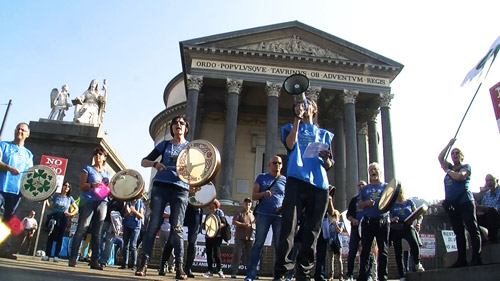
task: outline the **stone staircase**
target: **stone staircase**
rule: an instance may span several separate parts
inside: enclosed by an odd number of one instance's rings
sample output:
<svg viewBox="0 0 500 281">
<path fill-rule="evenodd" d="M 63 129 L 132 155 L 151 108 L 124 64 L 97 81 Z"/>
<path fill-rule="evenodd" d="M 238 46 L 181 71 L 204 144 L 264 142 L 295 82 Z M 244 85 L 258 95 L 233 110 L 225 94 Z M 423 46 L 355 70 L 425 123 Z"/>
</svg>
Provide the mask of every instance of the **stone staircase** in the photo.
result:
<svg viewBox="0 0 500 281">
<path fill-rule="evenodd" d="M 447 253 L 444 259 L 445 268 L 430 270 L 423 272 L 410 272 L 406 274 L 406 281 L 443 281 L 448 280 L 471 281 L 496 281 L 500 280 L 500 244 L 493 244 L 491 245 L 483 245 L 482 250 L 482 258 L 484 265 L 480 266 L 472 266 L 461 268 L 446 268 L 455 262 L 457 253 L 455 252 Z M 469 261 L 470 259 L 470 254 L 468 251 Z"/>
</svg>

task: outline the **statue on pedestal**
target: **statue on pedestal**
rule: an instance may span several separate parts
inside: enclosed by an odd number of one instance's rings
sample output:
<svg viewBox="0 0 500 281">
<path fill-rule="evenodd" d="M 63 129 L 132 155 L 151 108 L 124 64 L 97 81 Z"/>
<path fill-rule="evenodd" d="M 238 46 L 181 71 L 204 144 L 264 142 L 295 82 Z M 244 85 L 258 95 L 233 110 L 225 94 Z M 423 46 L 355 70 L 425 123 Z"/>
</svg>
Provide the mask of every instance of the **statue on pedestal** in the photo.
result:
<svg viewBox="0 0 500 281">
<path fill-rule="evenodd" d="M 68 87 L 67 85 L 63 85 L 61 91 L 60 91 L 56 88 L 52 89 L 50 97 L 52 111 L 49 115 L 48 119 L 62 121 L 65 115 L 65 111 L 66 111 L 73 105 L 68 101 L 69 95 L 68 91 Z"/>
<path fill-rule="evenodd" d="M 95 79 L 91 81 L 88 89 L 83 94 L 72 101 L 75 106 L 74 121 L 80 123 L 86 123 L 96 125 L 100 125 L 102 121 L 105 110 L 106 103 L 107 89 L 106 79 L 103 80 L 102 92 L 98 90 L 98 81 Z"/>
</svg>

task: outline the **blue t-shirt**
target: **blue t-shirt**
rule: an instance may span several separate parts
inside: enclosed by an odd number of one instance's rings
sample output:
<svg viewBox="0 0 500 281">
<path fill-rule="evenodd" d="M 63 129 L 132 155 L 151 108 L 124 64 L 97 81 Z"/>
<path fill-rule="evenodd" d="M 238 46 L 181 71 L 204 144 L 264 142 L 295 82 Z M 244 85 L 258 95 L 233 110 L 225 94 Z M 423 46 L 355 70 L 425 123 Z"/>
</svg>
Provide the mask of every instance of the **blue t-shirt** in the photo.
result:
<svg viewBox="0 0 500 281">
<path fill-rule="evenodd" d="M 334 134 L 326 130 L 320 128 L 312 124 L 306 124 L 301 122 L 299 125 L 297 142 L 293 148 L 288 151 L 287 171 L 287 175 L 309 183 L 314 186 L 321 189 L 328 190 L 329 186 L 327 171 L 323 166 L 323 159 L 318 156 L 311 158 L 304 158 L 303 156 L 309 144 L 314 143 L 319 143 L 326 144 L 329 150 Z M 281 141 L 286 147 L 286 139 L 293 127 L 293 124 L 289 123 L 281 128 Z"/>
<path fill-rule="evenodd" d="M 140 228 L 142 223 L 141 219 L 131 212 L 130 214 L 125 216 L 122 223 L 124 227 L 135 229 L 133 228 Z M 144 206 L 141 199 L 138 199 L 134 202 L 127 202 L 126 205 L 130 206 L 134 206 L 135 210 L 139 212 L 143 207 Z"/>
<path fill-rule="evenodd" d="M 282 216 L 276 213 L 276 209 L 281 206 L 284 198 L 286 179 L 284 176 L 281 175 L 270 189 L 272 195 L 269 197 L 264 197 L 259 200 L 259 206 L 256 213 L 274 216 Z M 263 173 L 258 175 L 255 181 L 260 187 L 259 192 L 264 192 L 268 187 L 275 179 L 271 174 L 267 173 Z"/>
<path fill-rule="evenodd" d="M 1 161 L 9 166 L 13 167 L 17 169 L 21 172 L 23 172 L 27 170 L 33 166 L 33 156 L 30 150 L 29 150 L 23 146 L 22 147 L 9 142 L 2 141 L 0 143 Z M 2 170 L 0 173 L 0 191 L 15 194 L 19 194 L 20 190 L 20 186 L 22 182 L 23 173 L 18 175 L 14 175 L 7 171 Z"/>
<path fill-rule="evenodd" d="M 57 194 L 53 196 L 52 201 L 53 205 L 52 209 L 52 213 L 63 213 L 68 211 L 70 206 L 75 202 L 74 198 L 70 196 L 65 196 L 63 197 L 59 194 Z"/>
<path fill-rule="evenodd" d="M 87 165 L 81 170 L 87 174 L 87 183 L 91 184 L 94 183 L 99 183 L 103 181 L 104 179 L 104 181 L 109 183 L 110 177 L 110 173 L 106 170 L 101 171 L 103 172 L 98 172 L 93 166 Z M 92 187 L 92 188 L 86 191 L 82 191 L 80 198 L 85 200 L 92 201 L 96 201 L 107 200 L 107 197 L 103 198 L 105 199 L 100 198 L 96 195 L 94 191 L 94 187 Z M 79 202 L 82 203 L 82 201 Z"/>
<path fill-rule="evenodd" d="M 363 215 L 370 218 L 382 218 L 386 216 L 387 212 L 380 211 L 378 207 L 379 205 L 380 198 L 383 192 L 387 185 L 387 183 L 382 183 L 378 184 L 369 184 L 363 187 L 361 191 L 359 196 L 361 201 L 365 201 L 374 200 L 375 204 L 371 207 L 365 207 L 363 210 Z"/>
<path fill-rule="evenodd" d="M 468 201 L 473 201 L 473 195 L 469 190 L 469 186 L 471 174 L 471 168 L 469 164 L 464 164 L 458 168 L 455 172 L 459 172 L 460 170 L 465 169 L 469 171 L 469 176 L 463 181 L 457 181 L 453 179 L 447 174 L 444 179 L 445 189 L 445 199 L 452 201 L 460 200 L 456 203 L 460 204 L 464 203 Z M 449 169 L 453 169 L 453 167 L 450 163 Z"/>
<path fill-rule="evenodd" d="M 403 223 L 406 218 L 417 208 L 412 200 L 408 200 L 404 203 L 400 203 L 396 202 L 390 212 L 390 217 L 393 218 L 398 217 L 399 219 L 398 223 Z"/>
<path fill-rule="evenodd" d="M 152 153 L 145 158 L 146 159 L 153 161 L 164 151 L 162 162 L 167 168 L 167 169 L 163 171 L 157 172 L 154 178 L 154 182 L 158 182 L 176 185 L 185 189 L 189 191 L 189 185 L 186 183 L 180 180 L 177 174 L 176 165 L 177 158 L 182 149 L 190 142 L 188 141 L 180 145 L 175 145 L 168 141 L 163 141 L 157 145 Z"/>
</svg>

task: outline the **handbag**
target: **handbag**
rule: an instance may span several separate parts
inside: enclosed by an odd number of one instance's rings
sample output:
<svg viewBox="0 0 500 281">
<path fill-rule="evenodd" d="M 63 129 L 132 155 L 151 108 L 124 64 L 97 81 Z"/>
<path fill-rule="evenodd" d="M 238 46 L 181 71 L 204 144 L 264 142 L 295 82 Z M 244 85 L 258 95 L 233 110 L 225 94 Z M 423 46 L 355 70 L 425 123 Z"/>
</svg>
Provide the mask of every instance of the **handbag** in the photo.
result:
<svg viewBox="0 0 500 281">
<path fill-rule="evenodd" d="M 96 194 L 98 198 L 103 199 L 110 194 L 110 190 L 109 186 L 104 183 L 104 181 L 102 181 L 99 185 L 94 188 L 94 193 Z"/>
</svg>

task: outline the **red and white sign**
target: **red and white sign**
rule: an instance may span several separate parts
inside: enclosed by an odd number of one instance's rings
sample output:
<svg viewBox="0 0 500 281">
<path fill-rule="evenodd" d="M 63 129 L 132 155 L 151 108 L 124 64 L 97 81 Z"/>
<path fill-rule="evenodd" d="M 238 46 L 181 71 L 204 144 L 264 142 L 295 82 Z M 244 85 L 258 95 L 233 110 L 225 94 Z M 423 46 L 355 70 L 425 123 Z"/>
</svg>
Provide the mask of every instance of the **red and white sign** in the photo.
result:
<svg viewBox="0 0 500 281">
<path fill-rule="evenodd" d="M 497 125 L 500 131 L 500 82 L 498 82 L 498 83 L 489 89 L 494 109 L 495 115 L 497 121 Z"/>
<path fill-rule="evenodd" d="M 56 192 L 60 194 L 62 186 L 63 183 L 67 165 L 68 160 L 69 159 L 52 156 L 42 155 L 41 158 L 40 164 L 43 165 L 53 168 L 57 176 L 57 187 Z"/>
</svg>

